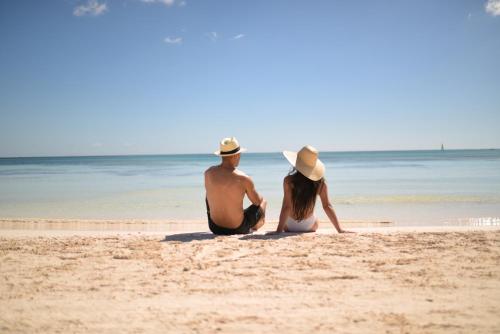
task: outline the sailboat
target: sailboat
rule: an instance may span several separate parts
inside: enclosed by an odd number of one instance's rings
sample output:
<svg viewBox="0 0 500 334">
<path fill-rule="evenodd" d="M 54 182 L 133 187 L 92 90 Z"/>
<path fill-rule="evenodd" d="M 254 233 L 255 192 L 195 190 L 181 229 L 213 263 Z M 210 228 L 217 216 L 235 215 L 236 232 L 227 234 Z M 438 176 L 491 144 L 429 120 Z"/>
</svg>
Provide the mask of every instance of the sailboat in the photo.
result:
<svg viewBox="0 0 500 334">
<path fill-rule="evenodd" d="M 444 151 L 444 146 L 445 145 L 441 144 L 441 151 Z"/>
</svg>

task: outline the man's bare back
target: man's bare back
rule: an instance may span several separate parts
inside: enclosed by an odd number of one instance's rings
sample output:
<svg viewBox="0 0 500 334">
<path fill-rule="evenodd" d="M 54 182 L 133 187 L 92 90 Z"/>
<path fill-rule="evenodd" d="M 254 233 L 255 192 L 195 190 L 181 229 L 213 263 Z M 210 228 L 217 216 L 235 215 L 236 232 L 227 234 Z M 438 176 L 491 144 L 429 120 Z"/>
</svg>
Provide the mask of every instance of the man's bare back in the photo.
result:
<svg viewBox="0 0 500 334">
<path fill-rule="evenodd" d="M 211 217 L 217 225 L 229 228 L 235 228 L 239 226 L 243 220 L 243 200 L 246 193 L 246 183 L 248 183 L 248 176 L 236 169 L 232 170 L 219 166 L 214 166 L 205 171 L 205 183 L 207 198 L 210 208 Z M 255 204 L 260 205 L 260 202 Z"/>
<path fill-rule="evenodd" d="M 207 203 L 207 208 L 209 223 L 216 224 L 215 228 L 220 227 L 224 229 L 238 229 L 245 223 L 250 224 L 251 229 L 255 230 L 261 227 L 264 223 L 264 217 L 266 202 L 256 191 L 252 179 L 237 168 L 240 158 L 240 153 L 222 157 L 222 164 L 211 167 L 205 171 L 205 184 Z M 253 205 L 244 211 L 243 207 L 243 201 L 246 194 Z M 228 235 L 231 231 L 226 231 Z"/>
</svg>

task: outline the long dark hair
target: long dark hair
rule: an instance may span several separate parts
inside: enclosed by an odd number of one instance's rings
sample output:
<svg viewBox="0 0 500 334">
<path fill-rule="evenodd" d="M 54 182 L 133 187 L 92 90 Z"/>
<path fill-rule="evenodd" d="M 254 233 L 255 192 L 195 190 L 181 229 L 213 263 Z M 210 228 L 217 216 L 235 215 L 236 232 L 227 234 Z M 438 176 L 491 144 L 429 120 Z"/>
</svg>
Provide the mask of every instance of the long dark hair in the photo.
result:
<svg viewBox="0 0 500 334">
<path fill-rule="evenodd" d="M 324 182 L 323 178 L 317 181 L 313 181 L 306 177 L 294 168 L 289 172 L 289 178 L 291 185 L 293 212 L 296 220 L 300 220 L 304 219 L 306 214 L 314 207 L 316 199 L 318 193 L 320 188 Z"/>
</svg>

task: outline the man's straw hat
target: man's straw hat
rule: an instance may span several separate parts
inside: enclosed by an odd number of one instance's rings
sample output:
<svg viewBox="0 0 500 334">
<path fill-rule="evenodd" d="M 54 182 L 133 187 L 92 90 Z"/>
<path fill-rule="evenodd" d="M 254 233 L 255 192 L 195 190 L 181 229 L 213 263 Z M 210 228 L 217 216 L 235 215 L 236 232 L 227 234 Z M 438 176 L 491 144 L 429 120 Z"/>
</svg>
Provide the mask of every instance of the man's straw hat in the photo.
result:
<svg viewBox="0 0 500 334">
<path fill-rule="evenodd" d="M 284 156 L 290 163 L 293 166 L 302 174 L 308 178 L 313 181 L 317 181 L 321 179 L 324 175 L 325 169 L 324 165 L 318 158 L 318 151 L 313 147 L 309 145 L 305 145 L 299 152 L 283 151 Z"/>
<path fill-rule="evenodd" d="M 214 152 L 215 155 L 220 156 L 230 156 L 238 154 L 246 151 L 246 149 L 245 148 L 241 148 L 236 138 L 234 137 L 230 137 L 232 138 L 225 138 L 221 140 L 220 144 L 220 148 L 219 150 Z"/>
</svg>

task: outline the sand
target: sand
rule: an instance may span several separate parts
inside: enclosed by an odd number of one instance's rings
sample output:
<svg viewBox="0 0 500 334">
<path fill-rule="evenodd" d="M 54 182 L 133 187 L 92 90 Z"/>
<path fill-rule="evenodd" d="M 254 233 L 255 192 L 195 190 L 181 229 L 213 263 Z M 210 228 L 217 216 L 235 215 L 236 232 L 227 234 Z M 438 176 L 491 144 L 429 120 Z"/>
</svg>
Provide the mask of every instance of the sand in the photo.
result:
<svg viewBox="0 0 500 334">
<path fill-rule="evenodd" d="M 175 231 L 165 232 L 142 228 L 123 230 L 112 228 L 100 230 L 95 222 L 75 222 L 88 228 L 77 229 L 68 222 L 65 228 L 37 224 L 35 220 L 20 222 L 0 221 L 0 333 L 60 332 L 85 333 L 91 332 L 128 333 L 146 332 L 157 333 L 469 333 L 500 333 L 500 227 L 484 228 L 353 228 L 357 234 L 337 234 L 326 225 L 316 234 L 268 234 L 264 232 L 243 236 L 215 237 L 202 228 L 200 232 Z"/>
</svg>

